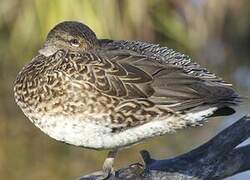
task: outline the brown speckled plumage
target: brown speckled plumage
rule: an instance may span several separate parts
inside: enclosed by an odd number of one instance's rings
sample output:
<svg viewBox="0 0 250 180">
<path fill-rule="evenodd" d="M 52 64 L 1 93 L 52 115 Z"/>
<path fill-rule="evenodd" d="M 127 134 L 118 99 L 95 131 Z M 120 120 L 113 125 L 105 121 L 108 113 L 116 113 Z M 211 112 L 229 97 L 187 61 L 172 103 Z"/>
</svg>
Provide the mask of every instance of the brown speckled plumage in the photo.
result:
<svg viewBox="0 0 250 180">
<path fill-rule="evenodd" d="M 96 149 L 117 148 L 133 144 L 144 139 L 180 129 L 190 125 L 198 125 L 214 113 L 218 115 L 227 115 L 235 112 L 230 106 L 238 104 L 239 98 L 230 85 L 190 60 L 189 56 L 176 52 L 171 49 L 148 43 L 136 41 L 126 41 L 98 40 L 93 31 L 83 24 L 76 22 L 62 22 L 51 30 L 43 47 L 30 63 L 24 67 L 17 77 L 14 88 L 16 102 L 35 125 L 55 139 L 72 144 Z M 100 143 L 95 145 L 95 136 L 100 139 Z M 161 122 L 167 122 L 163 125 L 153 125 Z M 80 137 L 87 140 L 78 143 Z M 76 128 L 80 135 L 73 133 Z M 186 115 L 195 115 L 193 119 Z M 91 128 L 86 129 L 89 123 Z M 61 126 L 62 120 L 65 125 Z M 112 140 L 106 141 L 107 137 Z M 145 127 L 145 132 L 141 129 Z M 92 127 L 94 132 L 92 135 Z"/>
</svg>

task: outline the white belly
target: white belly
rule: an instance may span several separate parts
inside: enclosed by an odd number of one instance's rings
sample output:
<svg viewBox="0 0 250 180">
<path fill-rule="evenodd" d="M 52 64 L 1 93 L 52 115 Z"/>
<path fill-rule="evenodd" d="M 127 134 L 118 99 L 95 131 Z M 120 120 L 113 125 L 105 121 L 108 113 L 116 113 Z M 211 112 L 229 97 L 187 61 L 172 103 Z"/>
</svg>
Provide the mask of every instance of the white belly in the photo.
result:
<svg viewBox="0 0 250 180">
<path fill-rule="evenodd" d="M 184 128 L 188 124 L 200 121 L 206 116 L 211 114 L 215 109 L 211 109 L 195 114 L 191 114 L 182 119 L 178 118 L 174 116 L 162 119 L 155 119 L 145 124 L 125 130 L 121 132 L 116 133 L 112 133 L 112 129 L 104 124 L 100 124 L 94 123 L 95 121 L 88 119 L 83 120 L 78 118 L 67 119 L 63 116 L 51 117 L 44 116 L 36 121 L 33 123 L 45 133 L 56 140 L 65 142 L 73 145 L 87 147 L 85 148 L 100 149 L 109 149 L 118 148 L 131 145 L 141 141 L 148 138 L 168 133 L 174 132 L 175 130 Z"/>
</svg>

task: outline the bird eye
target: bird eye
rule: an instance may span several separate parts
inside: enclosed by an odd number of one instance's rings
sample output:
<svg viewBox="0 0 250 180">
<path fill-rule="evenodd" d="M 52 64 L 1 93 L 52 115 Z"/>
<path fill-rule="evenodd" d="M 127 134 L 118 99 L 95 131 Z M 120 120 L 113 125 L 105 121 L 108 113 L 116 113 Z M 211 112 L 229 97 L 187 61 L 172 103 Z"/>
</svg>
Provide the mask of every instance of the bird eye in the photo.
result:
<svg viewBox="0 0 250 180">
<path fill-rule="evenodd" d="M 80 42 L 76 39 L 72 39 L 71 41 L 70 39 L 70 44 L 75 47 L 79 47 L 80 46 Z"/>
</svg>

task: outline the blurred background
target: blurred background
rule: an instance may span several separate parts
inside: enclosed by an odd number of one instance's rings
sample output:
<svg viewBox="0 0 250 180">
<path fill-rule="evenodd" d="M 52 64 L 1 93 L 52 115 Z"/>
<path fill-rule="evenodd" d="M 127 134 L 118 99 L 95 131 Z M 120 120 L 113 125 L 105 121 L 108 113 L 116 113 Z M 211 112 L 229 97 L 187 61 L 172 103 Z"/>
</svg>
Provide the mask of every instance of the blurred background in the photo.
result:
<svg viewBox="0 0 250 180">
<path fill-rule="evenodd" d="M 235 89 L 243 96 L 250 96 L 250 0 L 157 0 L 153 1 L 139 0 L 135 1 L 97 0 L 82 1 L 78 0 L 73 1 L 61 0 L 0 0 L 0 137 L 0 179 L 11 179 L 38 180 L 51 179 L 55 180 L 70 179 L 101 169 L 103 161 L 107 152 L 103 151 L 95 151 L 67 145 L 56 141 L 50 138 L 37 129 L 22 113 L 15 103 L 13 97 L 13 82 L 19 70 L 36 55 L 38 50 L 43 43 L 49 30 L 56 24 L 64 20 L 77 20 L 86 24 L 94 30 L 99 38 L 126 39 L 140 40 L 155 43 L 175 49 L 191 56 L 194 60 L 234 85 Z M 167 135 L 151 139 L 142 144 L 121 151 L 115 163 L 116 168 L 122 167 L 134 162 L 140 161 L 139 151 L 143 149 L 150 151 L 153 157 L 159 159 L 170 157 L 186 152 L 205 142 L 245 113 L 249 113 L 250 101 L 246 101 L 239 109 L 237 114 L 227 118 L 214 118 L 202 127 L 184 130 L 172 135 Z M 244 173 L 230 179 L 247 179 L 248 174 Z"/>
</svg>

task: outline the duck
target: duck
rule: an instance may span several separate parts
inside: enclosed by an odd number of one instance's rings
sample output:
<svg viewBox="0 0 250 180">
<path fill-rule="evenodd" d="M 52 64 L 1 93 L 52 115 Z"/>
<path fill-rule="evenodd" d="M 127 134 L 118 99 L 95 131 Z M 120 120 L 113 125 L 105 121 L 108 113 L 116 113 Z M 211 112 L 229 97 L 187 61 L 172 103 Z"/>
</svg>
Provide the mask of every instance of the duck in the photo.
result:
<svg viewBox="0 0 250 180">
<path fill-rule="evenodd" d="M 241 98 L 231 85 L 191 60 L 189 56 L 176 51 L 170 48 L 146 42 L 129 40 L 98 39 L 95 33 L 85 24 L 75 21 L 64 21 L 52 28 L 48 34 L 45 42 L 37 54 L 19 73 L 14 84 L 14 96 L 17 104 L 32 123 L 51 138 L 72 145 L 97 150 L 110 150 L 103 164 L 103 178 L 107 178 L 114 172 L 113 163 L 118 151 L 153 137 L 175 132 L 186 127 L 202 126 L 210 117 L 231 115 L 235 112 L 234 107 L 239 104 Z"/>
</svg>

